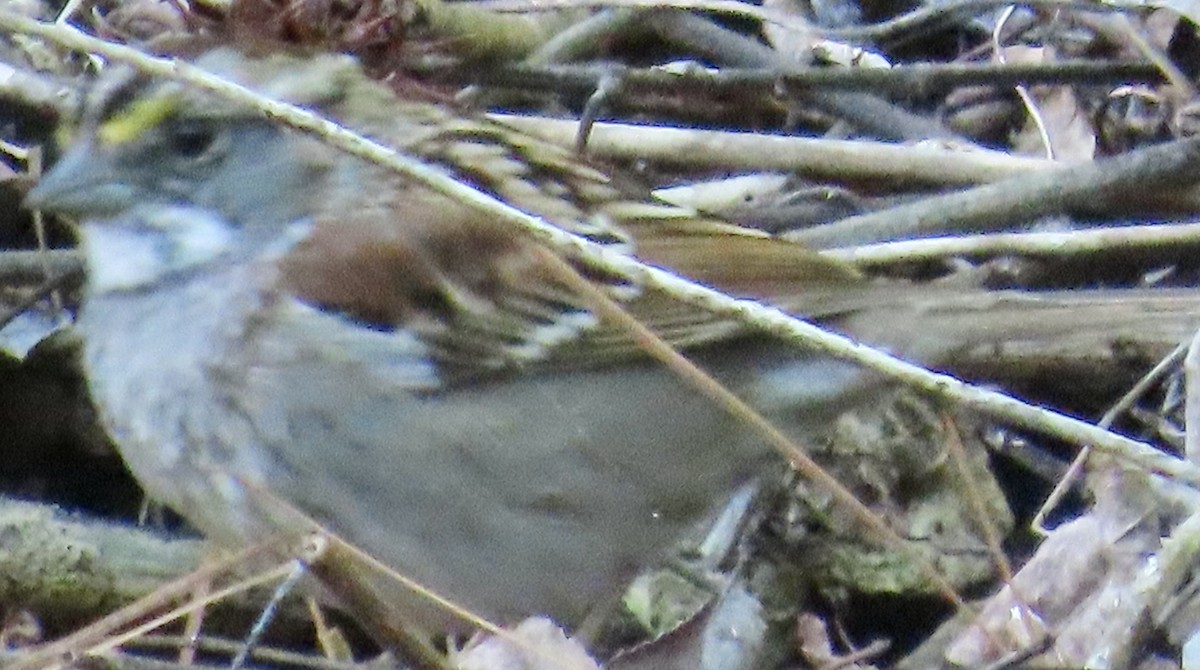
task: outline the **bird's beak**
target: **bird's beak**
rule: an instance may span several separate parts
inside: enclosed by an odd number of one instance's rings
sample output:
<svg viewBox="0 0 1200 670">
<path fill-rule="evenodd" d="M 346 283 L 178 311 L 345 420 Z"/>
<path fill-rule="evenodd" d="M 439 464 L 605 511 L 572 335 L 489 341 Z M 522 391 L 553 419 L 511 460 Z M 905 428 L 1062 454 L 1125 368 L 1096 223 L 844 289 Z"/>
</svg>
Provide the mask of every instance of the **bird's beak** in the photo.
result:
<svg viewBox="0 0 1200 670">
<path fill-rule="evenodd" d="M 91 143 L 79 143 L 70 149 L 25 197 L 24 203 L 26 207 L 77 217 L 85 215 L 92 217 L 116 214 L 132 205 L 134 200 L 134 189 L 118 177 L 117 171 L 103 151 Z"/>
</svg>

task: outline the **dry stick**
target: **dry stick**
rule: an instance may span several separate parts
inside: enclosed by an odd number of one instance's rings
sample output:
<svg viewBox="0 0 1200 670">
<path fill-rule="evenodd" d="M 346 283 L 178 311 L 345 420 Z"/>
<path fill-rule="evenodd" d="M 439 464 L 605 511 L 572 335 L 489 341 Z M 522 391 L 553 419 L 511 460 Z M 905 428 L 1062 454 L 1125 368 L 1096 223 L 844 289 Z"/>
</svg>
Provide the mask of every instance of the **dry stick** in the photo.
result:
<svg viewBox="0 0 1200 670">
<path fill-rule="evenodd" d="M 114 631 L 142 618 L 148 613 L 169 600 L 193 593 L 197 584 L 211 580 L 218 575 L 241 566 L 274 547 L 271 542 L 262 542 L 246 548 L 220 561 L 201 566 L 192 572 L 164 585 L 153 592 L 60 639 L 43 645 L 14 663 L 6 666 L 6 670 L 41 670 L 74 660 L 75 655 L 103 643 Z"/>
<path fill-rule="evenodd" d="M 960 494 L 967 502 L 970 509 L 970 514 L 975 520 L 993 559 L 1002 582 L 1011 590 L 1015 597 L 1015 606 L 1021 609 L 1020 617 L 1036 616 L 1028 599 L 1022 595 L 1014 582 L 1014 575 L 1011 564 L 1004 552 L 1000 535 L 989 517 L 980 497 L 977 492 L 979 490 L 972 471 L 968 465 L 966 449 L 955 421 L 943 412 L 942 420 L 951 459 L 959 477 Z M 990 643 L 995 643 L 995 639 L 990 639 Z"/>
<path fill-rule="evenodd" d="M 189 665 L 194 663 L 197 650 L 197 644 L 200 638 L 206 611 L 202 609 L 191 613 L 185 618 L 183 636 L 187 643 L 179 649 L 178 660 L 182 665 Z M 195 585 L 191 596 L 193 600 L 201 600 L 207 597 L 211 592 L 211 582 L 202 582 Z"/>
<path fill-rule="evenodd" d="M 214 592 L 208 593 L 203 599 L 190 601 L 185 605 L 181 606 L 114 636 L 109 636 L 88 649 L 88 654 L 99 654 L 111 651 L 147 633 L 231 596 L 261 586 L 281 580 L 292 570 L 291 560 L 256 575 Z"/>
<path fill-rule="evenodd" d="M 1115 85 L 1135 82 L 1158 83 L 1163 77 L 1150 61 L 1106 61 L 1083 59 L 1069 59 L 1051 63 L 987 63 L 969 62 L 896 64 L 889 68 L 833 67 L 723 67 L 719 69 L 694 69 L 680 73 L 661 68 L 630 68 L 621 70 L 623 83 L 629 92 L 740 93 L 774 94 L 780 84 L 790 88 L 837 89 L 911 95 L 916 91 L 929 94 L 968 86 L 1061 85 Z M 526 62 L 486 69 L 450 73 L 451 81 L 501 87 L 529 89 L 561 94 L 565 91 L 587 93 L 614 70 L 608 64 L 533 64 Z"/>
<path fill-rule="evenodd" d="M 312 653 L 295 652 L 271 647 L 260 647 L 254 653 L 255 660 L 275 667 L 317 670 L 369 670 L 372 666 L 351 661 L 337 661 Z M 141 651 L 154 651 L 158 652 L 176 650 L 186 646 L 191 643 L 185 636 L 158 633 L 127 642 L 125 648 Z M 240 641 L 226 639 L 210 636 L 206 636 L 195 643 L 199 651 L 209 654 L 219 654 L 230 657 L 239 649 Z M 168 665 L 155 666 L 155 670 L 209 670 L 209 666 L 179 662 Z M 123 663 L 118 666 L 124 668 Z M 139 656 L 138 660 L 145 658 Z"/>
<path fill-rule="evenodd" d="M 47 283 L 59 284 L 61 277 L 55 274 L 46 253 L 49 249 L 48 233 L 43 215 L 39 210 L 32 213 L 33 225 L 43 277 Z M 35 146 L 25 152 L 24 160 L 25 166 L 25 173 L 40 178 L 43 166 L 43 154 L 41 146 Z M 57 315 L 60 322 L 65 324 L 64 300 L 61 291 L 55 288 L 48 294 L 53 312 Z"/>
<path fill-rule="evenodd" d="M 1100 429 L 1094 425 L 1025 403 L 1005 395 L 968 385 L 948 375 L 937 374 L 820 328 L 781 311 L 750 300 L 739 300 L 656 267 L 648 266 L 623 253 L 569 233 L 454 179 L 442 170 L 367 139 L 335 123 L 296 106 L 273 100 L 185 63 L 149 57 L 138 50 L 91 37 L 77 30 L 41 23 L 0 10 L 0 29 L 37 36 L 69 48 L 98 53 L 110 59 L 135 66 L 148 74 L 182 81 L 240 104 L 250 105 L 296 129 L 314 134 L 332 146 L 395 171 L 436 191 L 513 225 L 558 250 L 577 255 L 600 268 L 628 276 L 633 281 L 717 314 L 734 317 L 777 337 L 868 367 L 896 380 L 1001 420 L 1076 444 L 1090 444 L 1132 464 L 1200 489 L 1200 469 L 1188 462 L 1160 452 L 1152 446 Z"/>
<path fill-rule="evenodd" d="M 1172 245 L 1200 243 L 1200 223 L 1181 223 L 1119 226 L 1061 232 L 1001 233 L 906 240 L 869 245 L 825 249 L 823 254 L 863 267 L 869 267 L 957 257 L 981 257 L 1007 254 L 1040 257 L 1062 258 L 1071 255 L 1094 254 L 1112 251 L 1127 252 L 1133 249 L 1165 248 Z"/>
<path fill-rule="evenodd" d="M 946 442 L 953 464 L 958 475 L 961 488 L 959 492 L 969 504 L 970 514 L 974 517 L 986 545 L 996 563 L 1002 581 L 1011 588 L 1013 576 L 1011 565 L 1003 551 L 1001 538 L 990 518 L 978 493 L 980 488 L 968 463 L 965 444 L 954 420 L 943 413 L 941 422 L 946 435 Z"/>
<path fill-rule="evenodd" d="M 1111 158 L 1083 164 L 1052 168 L 951 194 L 927 198 L 920 201 L 867 214 L 849 217 L 835 222 L 787 234 L 788 239 L 817 247 L 844 246 L 855 243 L 880 242 L 893 239 L 926 237 L 951 232 L 982 232 L 1029 222 L 1041 217 L 1132 195 L 1144 197 L 1148 190 L 1165 190 L 1195 182 L 1200 176 L 1200 138 L 1193 137 L 1137 150 Z"/>
<path fill-rule="evenodd" d="M 1013 88 L 1038 132 L 1039 139 L 1044 149 L 1046 158 L 1052 160 L 1056 157 L 1052 140 L 1043 115 L 1039 106 L 1027 86 L 1022 83 L 1014 86 Z M 1002 65 L 1006 64 L 1002 36 L 1005 26 L 1016 10 L 1016 5 L 1010 5 L 1002 10 L 996 24 L 991 32 L 992 57 L 998 63 Z"/>
<path fill-rule="evenodd" d="M 861 92 L 799 88 L 787 92 L 796 98 L 821 109 L 877 136 L 893 139 L 918 141 L 933 138 L 954 139 L 965 145 L 972 144 L 967 139 L 956 136 L 941 124 L 903 109 L 877 96 Z M 783 59 L 777 52 L 743 35 L 721 27 L 700 16 L 681 12 L 661 11 L 648 13 L 644 20 L 664 39 L 697 54 L 713 58 L 716 62 L 747 67 L 778 67 Z"/>
<path fill-rule="evenodd" d="M 321 606 L 316 599 L 310 596 L 305 596 L 305 602 L 313 629 L 317 648 L 323 658 L 335 659 L 352 658 L 353 653 L 348 642 L 337 627 L 329 622 Z"/>
<path fill-rule="evenodd" d="M 1100 427 L 1107 428 L 1115 422 L 1119 415 L 1128 409 L 1168 372 L 1170 368 L 1179 363 L 1188 351 L 1188 343 L 1181 343 L 1169 354 L 1162 359 L 1148 372 L 1106 412 L 1096 424 Z M 1050 531 L 1045 526 L 1045 519 L 1059 503 L 1082 473 L 1085 465 L 1091 453 L 1091 446 L 1085 445 L 1075 456 L 1069 466 L 1033 517 L 1029 526 L 1043 536 L 1048 536 Z"/>
<path fill-rule="evenodd" d="M 722 131 L 616 123 L 596 123 L 588 138 L 588 156 L 608 160 L 650 160 L 660 164 L 711 167 L 718 167 L 724 170 L 780 170 L 797 171 L 809 176 L 845 181 L 854 180 L 890 179 L 925 184 L 968 185 L 999 180 L 1055 167 L 1056 162 L 986 150 L 968 152 L 926 145 L 908 146 L 894 143 L 810 138 L 777 134 Z M 577 121 L 520 115 L 489 113 L 488 118 L 567 148 L 572 147 L 578 127 Z"/>
<path fill-rule="evenodd" d="M 1193 464 L 1200 460 L 1200 331 L 1198 331 L 1190 344 L 1184 363 L 1186 386 L 1185 413 L 1185 455 Z"/>
</svg>

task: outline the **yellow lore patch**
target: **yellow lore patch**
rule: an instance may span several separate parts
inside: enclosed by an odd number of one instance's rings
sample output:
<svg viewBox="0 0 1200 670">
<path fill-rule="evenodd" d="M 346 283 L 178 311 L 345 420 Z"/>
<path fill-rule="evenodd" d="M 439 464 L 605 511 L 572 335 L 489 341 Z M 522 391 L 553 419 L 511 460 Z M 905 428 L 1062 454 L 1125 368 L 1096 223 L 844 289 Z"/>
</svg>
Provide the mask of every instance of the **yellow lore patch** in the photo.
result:
<svg viewBox="0 0 1200 670">
<path fill-rule="evenodd" d="M 147 131 L 157 126 L 177 110 L 179 102 L 179 95 L 164 95 L 135 100 L 124 112 L 115 115 L 97 129 L 97 137 L 103 144 L 120 145 L 134 140 Z"/>
</svg>

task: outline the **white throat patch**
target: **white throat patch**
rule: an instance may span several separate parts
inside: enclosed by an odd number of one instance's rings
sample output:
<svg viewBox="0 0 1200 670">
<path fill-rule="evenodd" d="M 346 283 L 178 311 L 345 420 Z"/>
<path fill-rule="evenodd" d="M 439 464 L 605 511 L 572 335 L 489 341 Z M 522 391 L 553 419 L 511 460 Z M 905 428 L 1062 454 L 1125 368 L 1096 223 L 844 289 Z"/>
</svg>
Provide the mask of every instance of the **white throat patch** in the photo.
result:
<svg viewBox="0 0 1200 670">
<path fill-rule="evenodd" d="M 227 221 L 198 208 L 164 206 L 152 208 L 139 207 L 113 219 L 86 223 L 83 227 L 83 243 L 87 255 L 90 292 L 103 293 L 137 289 L 166 279 L 170 276 L 214 261 L 227 252 L 234 241 L 235 231 Z"/>
</svg>

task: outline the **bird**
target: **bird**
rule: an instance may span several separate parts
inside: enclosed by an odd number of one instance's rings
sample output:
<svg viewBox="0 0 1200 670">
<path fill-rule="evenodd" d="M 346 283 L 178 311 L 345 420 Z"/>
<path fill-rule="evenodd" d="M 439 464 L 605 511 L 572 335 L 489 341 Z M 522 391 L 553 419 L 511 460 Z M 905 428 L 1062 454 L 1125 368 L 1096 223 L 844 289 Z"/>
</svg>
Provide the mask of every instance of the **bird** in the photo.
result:
<svg viewBox="0 0 1200 670">
<path fill-rule="evenodd" d="M 502 622 L 538 612 L 568 626 L 760 469 L 770 450 L 609 325 L 545 266 L 537 242 L 452 199 L 203 91 L 113 66 L 88 90 L 73 145 L 28 196 L 28 205 L 79 219 L 89 274 L 79 322 L 90 389 L 122 457 L 150 495 L 179 511 L 207 536 L 233 546 L 282 529 L 253 491 L 276 495 L 405 575 L 480 615 Z M 689 264 L 707 281 L 771 293 L 802 275 L 812 284 L 858 283 L 857 272 L 805 249 L 650 199 L 565 150 L 485 119 L 467 117 L 433 104 L 401 100 L 343 56 L 253 58 L 225 48 L 198 58 L 199 68 L 311 110 L 449 171 L 457 178 L 601 245 Z M 567 259 L 576 271 L 757 406 L 806 434 L 833 415 L 816 409 L 845 394 L 860 374 L 851 366 L 801 352 L 575 257 Z"/>
<path fill-rule="evenodd" d="M 272 504 L 281 500 L 415 582 L 489 621 L 510 622 L 539 613 L 571 628 L 774 458 L 767 444 L 640 349 L 629 332 L 600 318 L 593 303 L 554 271 L 540 242 L 449 196 L 273 121 L 260 112 L 183 83 L 112 65 L 88 88 L 71 146 L 25 199 L 28 206 L 77 219 L 89 271 L 78 321 L 90 391 L 123 459 L 150 496 L 175 509 L 209 538 L 230 546 L 307 528 Z M 442 169 L 458 180 L 577 235 L 743 297 L 759 299 L 803 313 L 857 304 L 870 286 L 855 269 L 796 244 L 652 199 L 640 188 L 566 150 L 485 118 L 398 96 L 344 55 L 250 56 L 222 47 L 197 58 L 200 69 L 304 108 Z M 564 254 L 566 265 L 798 441 L 818 434 L 840 411 L 880 392 L 880 380 L 847 363 L 779 341 L 728 316 L 714 315 L 581 255 Z M 462 621 L 427 599 L 401 589 L 388 603 L 433 630 L 460 630 Z"/>
</svg>

